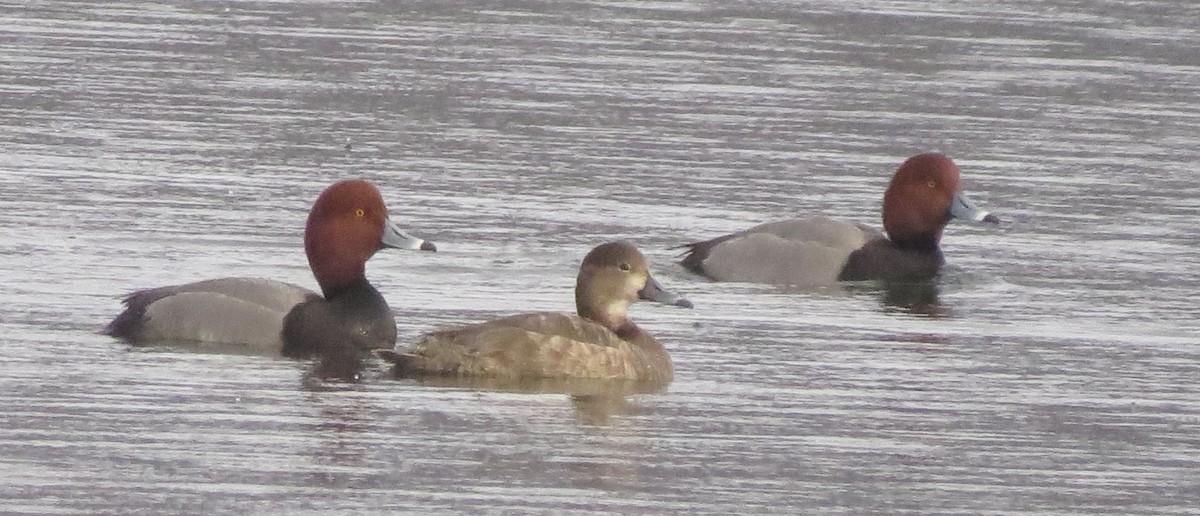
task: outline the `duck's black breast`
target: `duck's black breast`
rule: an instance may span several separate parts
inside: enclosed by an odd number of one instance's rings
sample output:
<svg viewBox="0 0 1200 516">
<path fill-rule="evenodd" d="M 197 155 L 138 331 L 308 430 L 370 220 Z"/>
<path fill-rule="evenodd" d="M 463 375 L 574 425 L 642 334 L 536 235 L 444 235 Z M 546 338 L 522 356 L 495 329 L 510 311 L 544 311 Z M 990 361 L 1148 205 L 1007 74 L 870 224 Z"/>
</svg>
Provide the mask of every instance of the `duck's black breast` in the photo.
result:
<svg viewBox="0 0 1200 516">
<path fill-rule="evenodd" d="M 396 339 L 396 325 L 394 316 L 383 297 L 373 286 L 366 283 L 337 292 L 332 298 L 316 298 L 296 305 L 285 317 L 283 327 L 283 355 L 291 357 L 353 353 L 365 354 L 374 349 L 386 349 L 394 347 Z"/>
<path fill-rule="evenodd" d="M 877 238 L 851 253 L 838 278 L 842 281 L 882 280 L 886 281 L 909 280 L 920 280 L 932 278 L 938 274 L 944 262 L 943 254 L 936 245 L 918 248 L 901 248 L 887 238 Z"/>
</svg>

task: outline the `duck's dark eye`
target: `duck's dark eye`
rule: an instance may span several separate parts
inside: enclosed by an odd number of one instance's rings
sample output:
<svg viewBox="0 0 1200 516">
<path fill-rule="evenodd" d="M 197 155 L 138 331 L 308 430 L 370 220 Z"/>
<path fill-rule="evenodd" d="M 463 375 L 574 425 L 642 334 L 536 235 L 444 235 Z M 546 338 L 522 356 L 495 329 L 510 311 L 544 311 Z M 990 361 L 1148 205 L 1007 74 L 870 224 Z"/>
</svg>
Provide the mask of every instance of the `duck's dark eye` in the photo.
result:
<svg viewBox="0 0 1200 516">
<path fill-rule="evenodd" d="M 630 271 L 632 266 L 628 263 L 620 263 L 619 266 L 620 270 L 625 271 Z"/>
</svg>

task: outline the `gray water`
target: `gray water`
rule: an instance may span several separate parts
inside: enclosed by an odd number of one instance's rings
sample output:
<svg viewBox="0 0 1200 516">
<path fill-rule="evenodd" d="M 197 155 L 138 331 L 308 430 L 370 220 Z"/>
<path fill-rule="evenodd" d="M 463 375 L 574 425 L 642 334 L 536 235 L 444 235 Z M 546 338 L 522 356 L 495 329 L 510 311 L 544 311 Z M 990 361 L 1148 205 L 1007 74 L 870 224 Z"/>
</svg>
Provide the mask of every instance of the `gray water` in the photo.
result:
<svg viewBox="0 0 1200 516">
<path fill-rule="evenodd" d="M 562 511 L 717 513 L 1194 513 L 1200 505 L 1200 310 L 1196 219 L 1200 211 L 1200 4 L 1188 1 L 628 2 L 435 2 L 0 2 L 0 459 L 0 497 L 7 512 L 72 514 Z M 673 353 L 678 377 L 667 391 L 595 397 L 394 379 L 374 363 L 357 384 L 313 379 L 306 361 L 159 346 L 134 347 L 97 334 L 132 289 L 231 275 L 264 276 L 313 287 L 300 244 L 308 206 L 325 185 L 350 176 L 379 183 L 395 221 L 440 245 L 441 253 L 379 253 L 367 273 L 397 311 L 402 344 L 427 330 L 526 311 L 571 309 L 575 266 L 592 245 L 623 237 L 641 245 L 661 283 L 694 300 L 696 310 L 637 304 L 632 313 Z M 914 295 L 865 286 L 815 292 L 706 281 L 681 270 L 670 247 L 772 220 L 819 212 L 878 225 L 879 200 L 892 171 L 906 156 L 930 150 L 945 151 L 959 162 L 968 192 L 1005 219 L 999 228 L 951 225 L 943 242 L 949 267 L 935 287 Z"/>
</svg>

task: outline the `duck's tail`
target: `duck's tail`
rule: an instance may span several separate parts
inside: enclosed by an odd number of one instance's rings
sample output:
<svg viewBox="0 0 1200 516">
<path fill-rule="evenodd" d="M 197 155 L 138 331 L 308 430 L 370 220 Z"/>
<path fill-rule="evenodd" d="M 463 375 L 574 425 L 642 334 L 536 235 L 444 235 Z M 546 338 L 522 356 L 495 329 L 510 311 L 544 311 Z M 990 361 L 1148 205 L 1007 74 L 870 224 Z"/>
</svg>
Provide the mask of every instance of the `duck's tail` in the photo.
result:
<svg viewBox="0 0 1200 516">
<path fill-rule="evenodd" d="M 682 249 L 680 264 L 686 269 L 694 273 L 701 275 L 707 275 L 703 263 L 709 256 L 711 252 L 715 247 L 736 236 L 736 234 L 730 234 L 704 241 L 694 242 L 673 247 L 670 249 Z"/>
<path fill-rule="evenodd" d="M 145 314 L 149 305 L 173 293 L 172 287 L 161 287 L 136 291 L 121 299 L 126 308 L 103 329 L 100 333 L 134 342 L 139 340 L 142 327 L 145 322 Z"/>
</svg>

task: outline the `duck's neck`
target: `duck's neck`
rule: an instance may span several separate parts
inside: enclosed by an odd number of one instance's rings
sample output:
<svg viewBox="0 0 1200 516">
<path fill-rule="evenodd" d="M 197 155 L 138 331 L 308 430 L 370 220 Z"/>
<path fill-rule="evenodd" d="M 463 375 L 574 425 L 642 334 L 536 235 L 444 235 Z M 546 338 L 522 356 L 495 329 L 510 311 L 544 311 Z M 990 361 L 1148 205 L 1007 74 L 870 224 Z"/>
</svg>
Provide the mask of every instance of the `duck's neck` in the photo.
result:
<svg viewBox="0 0 1200 516">
<path fill-rule="evenodd" d="M 318 278 L 324 297 L 328 300 L 333 300 L 345 296 L 349 293 L 363 291 L 375 291 L 374 287 L 369 283 L 365 276 L 360 274 L 357 278 L 352 278 L 348 280 L 334 283 L 323 281 L 319 276 Z"/>
<path fill-rule="evenodd" d="M 630 319 L 627 316 L 624 321 L 620 326 L 614 327 L 610 327 L 621 339 L 630 342 L 639 342 L 641 337 L 645 335 L 644 331 L 639 327 Z"/>
<path fill-rule="evenodd" d="M 941 254 L 940 247 L 941 230 L 933 233 L 909 234 L 889 234 L 889 239 L 896 248 L 901 250 L 925 254 Z"/>
<path fill-rule="evenodd" d="M 578 315 L 584 318 L 595 322 L 613 331 L 626 340 L 631 340 L 626 335 L 635 336 L 641 331 L 627 315 L 628 303 L 616 302 L 600 306 L 578 296 L 576 302 Z"/>
<path fill-rule="evenodd" d="M 305 250 L 310 268 L 327 299 L 332 299 L 342 292 L 368 286 L 365 274 L 366 262 L 376 250 L 355 244 L 354 240 L 339 232 L 336 226 L 329 224 L 313 224 L 311 215 L 305 238 Z"/>
</svg>

